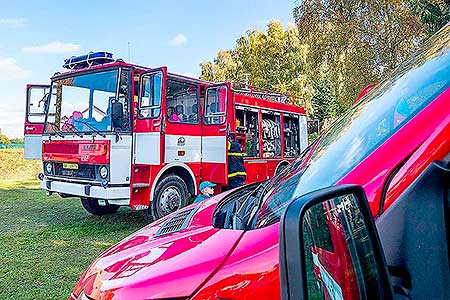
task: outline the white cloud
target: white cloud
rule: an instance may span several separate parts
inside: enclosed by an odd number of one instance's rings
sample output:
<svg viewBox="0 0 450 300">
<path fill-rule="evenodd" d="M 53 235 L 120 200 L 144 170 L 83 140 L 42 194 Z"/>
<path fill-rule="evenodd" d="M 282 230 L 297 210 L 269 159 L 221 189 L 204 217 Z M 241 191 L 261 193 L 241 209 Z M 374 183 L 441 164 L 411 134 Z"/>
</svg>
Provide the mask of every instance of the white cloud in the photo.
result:
<svg viewBox="0 0 450 300">
<path fill-rule="evenodd" d="M 188 40 L 186 36 L 180 33 L 179 33 L 172 39 L 170 43 L 173 45 L 178 46 L 186 44 Z"/>
<path fill-rule="evenodd" d="M 61 41 L 54 41 L 44 45 L 40 45 L 36 46 L 26 47 L 22 49 L 24 52 L 35 53 L 61 53 L 74 52 L 79 50 L 80 49 L 80 45 L 76 44 L 60 42 Z"/>
<path fill-rule="evenodd" d="M 4 19 L 0 19 L 0 27 L 17 28 L 21 28 L 25 26 L 26 24 L 26 20 L 22 18 L 2 18 Z"/>
<path fill-rule="evenodd" d="M 16 60 L 13 58 L 6 58 L 0 57 L 0 81 L 3 80 L 12 80 L 19 79 L 27 77 L 30 73 L 30 71 L 26 70 L 21 67 L 17 65 Z"/>
</svg>

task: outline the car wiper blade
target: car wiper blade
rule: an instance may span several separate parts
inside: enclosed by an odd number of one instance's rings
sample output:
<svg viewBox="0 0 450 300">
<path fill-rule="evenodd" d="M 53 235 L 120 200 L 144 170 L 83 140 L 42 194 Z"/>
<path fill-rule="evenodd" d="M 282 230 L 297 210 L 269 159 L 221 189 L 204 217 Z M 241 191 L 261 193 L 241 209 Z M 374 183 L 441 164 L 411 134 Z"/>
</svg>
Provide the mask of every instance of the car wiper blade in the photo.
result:
<svg viewBox="0 0 450 300">
<path fill-rule="evenodd" d="M 83 120 L 78 120 L 74 119 L 75 122 L 78 122 L 83 124 L 87 126 L 95 132 L 101 136 L 105 138 L 106 138 L 106 135 L 101 133 L 101 131 L 96 128 L 96 127 L 92 125 L 87 122 L 81 121 Z"/>
<path fill-rule="evenodd" d="M 269 184 L 270 180 L 266 180 L 266 181 L 261 182 L 254 190 L 249 193 L 247 197 L 244 201 L 243 204 L 245 204 L 254 194 L 256 198 L 258 196 L 265 188 L 268 184 Z"/>
<path fill-rule="evenodd" d="M 260 193 L 265 190 L 265 187 L 269 184 L 270 180 L 268 180 L 259 184 L 253 191 L 249 192 L 249 193 L 246 198 L 241 205 L 237 213 L 239 214 L 242 209 L 248 210 L 252 210 L 254 206 L 259 206 L 261 201 L 259 197 Z M 252 207 L 247 207 L 249 205 Z"/>
</svg>

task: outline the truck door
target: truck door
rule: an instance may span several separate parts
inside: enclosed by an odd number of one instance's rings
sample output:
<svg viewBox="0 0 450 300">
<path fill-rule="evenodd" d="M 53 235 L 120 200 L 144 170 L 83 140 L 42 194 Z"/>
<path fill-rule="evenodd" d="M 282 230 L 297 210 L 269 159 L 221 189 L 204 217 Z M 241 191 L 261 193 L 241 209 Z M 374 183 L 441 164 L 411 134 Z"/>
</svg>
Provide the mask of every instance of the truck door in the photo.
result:
<svg viewBox="0 0 450 300">
<path fill-rule="evenodd" d="M 42 135 L 44 127 L 45 117 L 44 104 L 50 92 L 50 85 L 27 85 L 26 92 L 26 104 L 24 130 L 24 159 L 41 159 L 42 151 Z"/>
<path fill-rule="evenodd" d="M 203 106 L 202 129 L 202 179 L 211 181 L 218 184 L 224 185 L 228 185 L 227 166 L 227 133 L 229 130 L 229 119 L 231 116 L 231 89 L 229 83 L 221 83 L 223 84 L 212 85 L 207 88 L 205 94 L 205 98 Z"/>
<path fill-rule="evenodd" d="M 200 88 L 199 84 L 168 75 L 166 84 L 164 120 L 165 124 L 165 144 L 164 163 L 170 163 L 176 161 L 188 163 L 196 175 L 200 173 L 201 153 L 201 128 L 199 114 L 199 108 Z"/>
<path fill-rule="evenodd" d="M 166 76 L 167 72 L 165 67 L 141 74 L 139 84 L 139 98 L 137 110 L 137 117 L 134 126 L 134 164 L 154 165 L 158 166 L 161 165 L 163 139 L 161 133 L 164 130 L 162 122 L 163 116 L 162 112 L 164 109 L 163 101 L 164 97 Z"/>
</svg>

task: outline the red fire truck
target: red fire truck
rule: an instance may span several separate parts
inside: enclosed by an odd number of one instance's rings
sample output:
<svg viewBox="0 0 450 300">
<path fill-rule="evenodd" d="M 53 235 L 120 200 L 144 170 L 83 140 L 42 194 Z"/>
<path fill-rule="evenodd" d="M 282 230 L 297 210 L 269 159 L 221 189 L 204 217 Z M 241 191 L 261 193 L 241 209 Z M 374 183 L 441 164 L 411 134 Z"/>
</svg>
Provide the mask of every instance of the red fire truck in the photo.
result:
<svg viewBox="0 0 450 300">
<path fill-rule="evenodd" d="M 186 205 L 190 195 L 196 195 L 199 181 L 206 180 L 217 183 L 219 191 L 228 185 L 227 162 L 227 134 L 234 132 L 242 146 L 247 174 L 246 184 L 272 178 L 307 146 L 306 117 L 304 108 L 290 103 L 300 100 L 292 96 L 260 89 L 243 84 L 214 83 L 169 73 L 166 67 L 153 69 L 114 60 L 109 52 L 98 52 L 65 60 L 67 72 L 55 74 L 51 79 L 51 86 L 28 85 L 25 130 L 25 157 L 30 158 L 43 158 L 43 172 L 40 176 L 42 188 L 50 194 L 55 192 L 64 197 L 80 197 L 84 208 L 92 214 L 99 215 L 115 212 L 122 205 L 138 210 L 144 209 L 147 220 L 157 219 Z"/>
</svg>

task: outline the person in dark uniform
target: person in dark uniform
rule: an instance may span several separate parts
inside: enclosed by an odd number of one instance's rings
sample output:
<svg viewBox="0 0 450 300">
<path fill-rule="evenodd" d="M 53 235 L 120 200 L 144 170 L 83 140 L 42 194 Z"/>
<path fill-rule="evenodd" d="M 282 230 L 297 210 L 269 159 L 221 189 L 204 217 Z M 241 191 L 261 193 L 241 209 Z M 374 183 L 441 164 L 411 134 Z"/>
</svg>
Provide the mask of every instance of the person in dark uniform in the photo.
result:
<svg viewBox="0 0 450 300">
<path fill-rule="evenodd" d="M 228 137 L 228 190 L 243 185 L 246 178 L 246 173 L 244 165 L 242 149 L 240 144 L 236 140 L 236 136 L 234 133 L 230 133 Z"/>
</svg>

